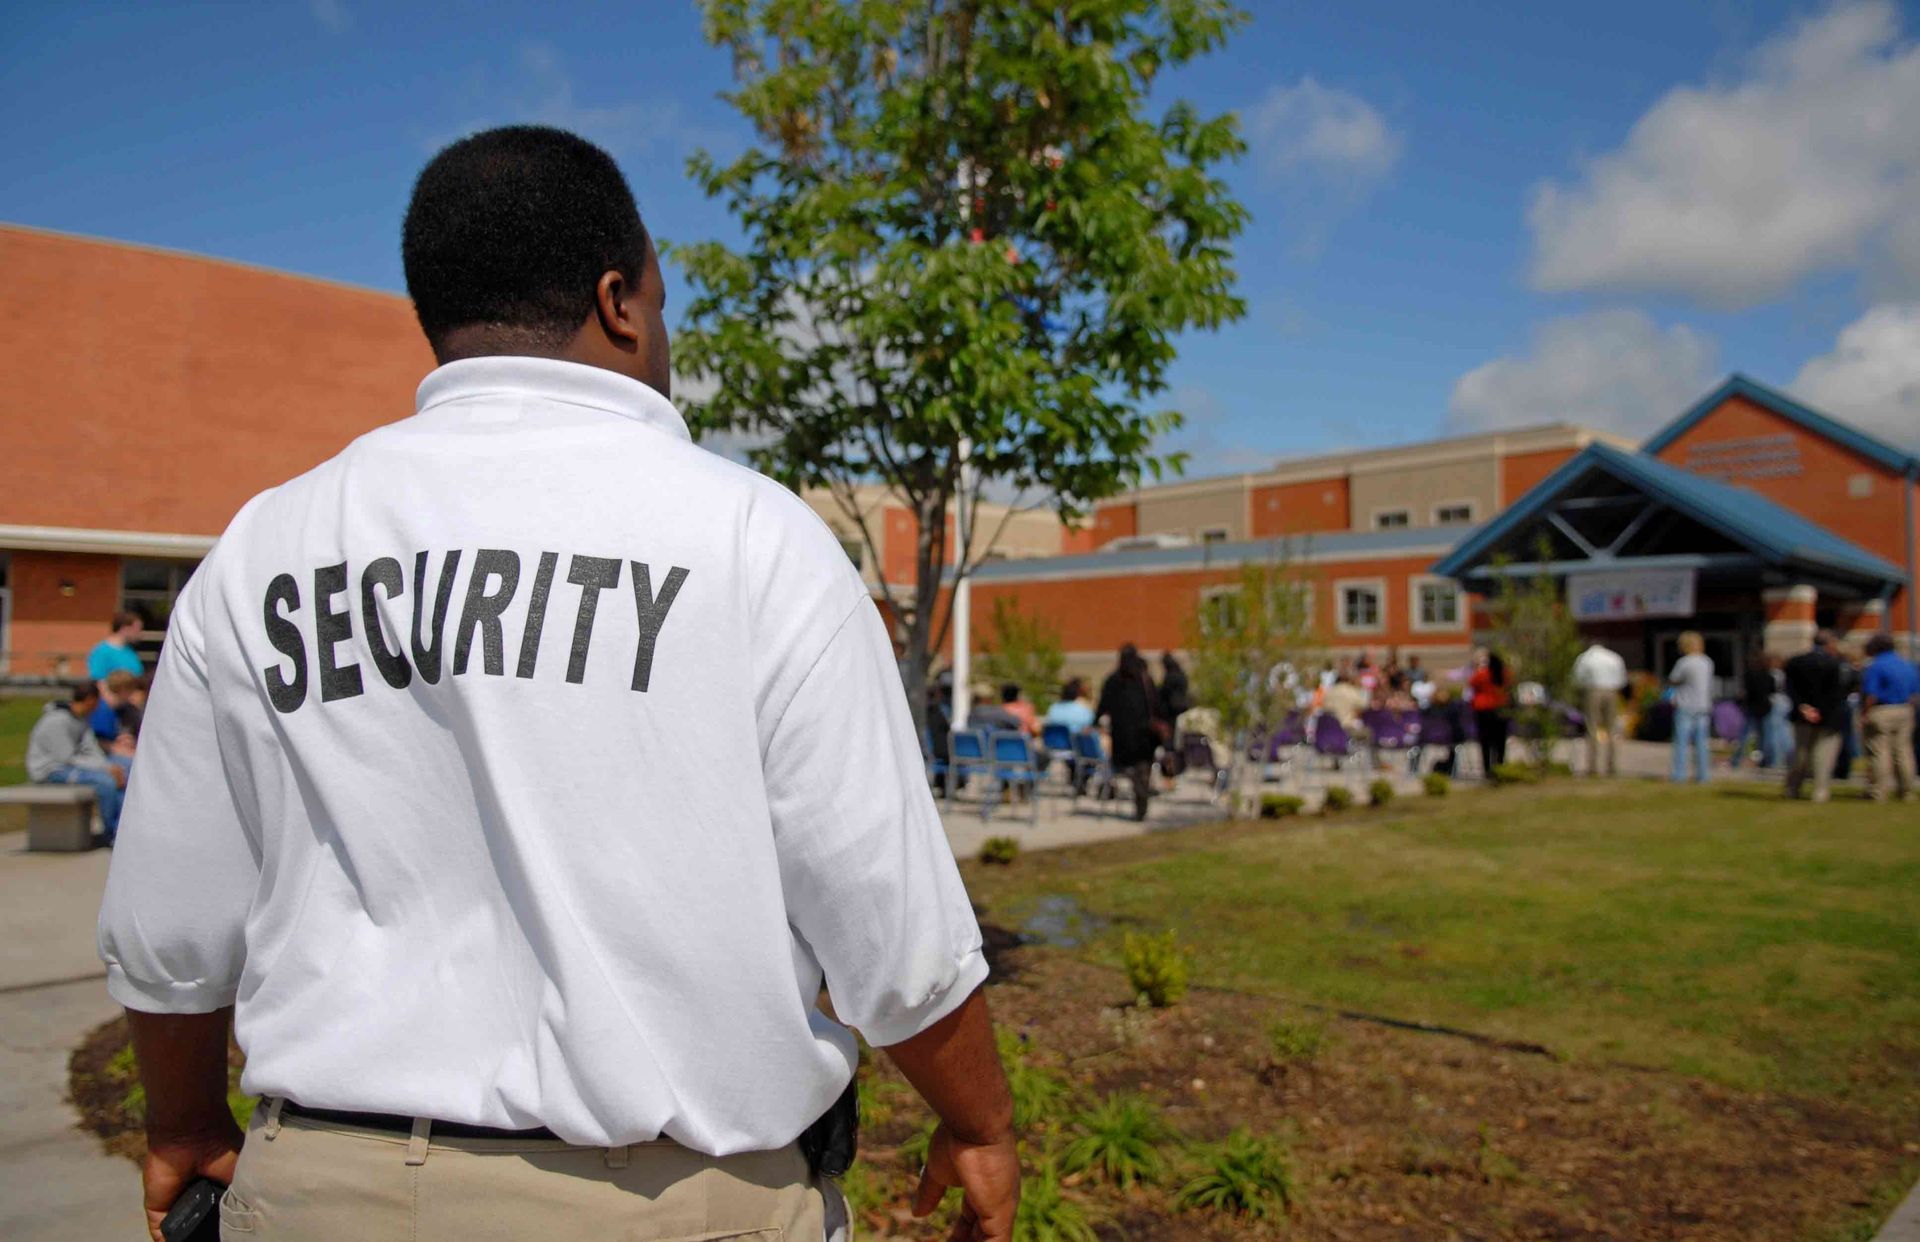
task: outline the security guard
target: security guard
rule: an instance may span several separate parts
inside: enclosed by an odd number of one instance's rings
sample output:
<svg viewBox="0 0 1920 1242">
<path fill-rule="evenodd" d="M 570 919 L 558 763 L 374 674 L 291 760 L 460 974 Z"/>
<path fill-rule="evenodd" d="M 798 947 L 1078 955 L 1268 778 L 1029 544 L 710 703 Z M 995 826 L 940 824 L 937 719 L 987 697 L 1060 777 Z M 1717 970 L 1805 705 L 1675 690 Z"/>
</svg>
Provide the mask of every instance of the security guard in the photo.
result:
<svg viewBox="0 0 1920 1242">
<path fill-rule="evenodd" d="M 824 980 L 836 1016 L 888 1052 L 941 1118 L 915 1208 L 929 1213 L 949 1186 L 965 1192 L 956 1238 L 1008 1240 L 1019 1186 L 1010 1105 L 984 1001 L 981 938 L 929 794 L 886 631 L 835 537 L 796 497 L 766 479 L 695 447 L 673 405 L 659 265 L 624 177 L 604 151 L 563 131 L 514 126 L 451 145 L 421 173 L 403 227 L 408 289 L 440 366 L 420 385 L 415 416 L 365 434 L 331 461 L 248 502 L 194 576 L 172 616 L 99 926 L 110 991 L 128 1010 L 150 1116 L 144 1193 L 150 1224 L 200 1175 L 231 1184 L 219 1207 L 225 1235 L 299 1239 L 821 1239 L 844 1231 L 844 1204 L 819 1170 L 846 1141 L 855 1038 L 815 1007 Z M 244 1140 L 225 1112 L 228 1019 L 248 1057 L 243 1088 L 264 1097 Z"/>
</svg>

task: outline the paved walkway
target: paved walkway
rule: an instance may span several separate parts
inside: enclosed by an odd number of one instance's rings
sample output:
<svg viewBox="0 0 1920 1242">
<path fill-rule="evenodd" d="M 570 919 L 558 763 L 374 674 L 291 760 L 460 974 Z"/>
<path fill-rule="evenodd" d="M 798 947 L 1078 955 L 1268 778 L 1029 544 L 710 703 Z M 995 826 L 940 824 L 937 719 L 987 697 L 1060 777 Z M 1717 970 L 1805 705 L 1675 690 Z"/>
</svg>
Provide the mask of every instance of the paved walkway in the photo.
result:
<svg viewBox="0 0 1920 1242">
<path fill-rule="evenodd" d="M 77 1115 L 66 1097 L 68 1056 L 83 1034 L 118 1011 L 105 992 L 92 931 L 109 855 L 104 849 L 83 855 L 26 854 L 24 833 L 0 834 L 0 1238 L 37 1242 L 130 1242 L 145 1235 L 137 1171 L 131 1162 L 103 1155 L 95 1138 L 77 1128 Z"/>
</svg>

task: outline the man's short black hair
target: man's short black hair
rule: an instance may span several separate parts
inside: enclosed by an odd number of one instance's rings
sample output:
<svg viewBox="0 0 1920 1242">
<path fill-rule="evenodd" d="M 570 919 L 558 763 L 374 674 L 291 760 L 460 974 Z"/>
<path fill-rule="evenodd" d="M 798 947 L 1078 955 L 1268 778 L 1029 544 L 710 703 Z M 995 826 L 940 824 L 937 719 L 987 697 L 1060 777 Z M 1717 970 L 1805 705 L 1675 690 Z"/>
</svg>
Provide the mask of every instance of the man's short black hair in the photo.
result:
<svg viewBox="0 0 1920 1242">
<path fill-rule="evenodd" d="M 89 680 L 76 680 L 70 685 L 68 693 L 69 702 L 78 705 L 98 698 L 99 692 L 97 684 Z"/>
<path fill-rule="evenodd" d="M 644 264 L 646 234 L 632 192 L 609 154 L 574 134 L 548 127 L 513 126 L 483 131 L 453 143 L 431 159 L 416 182 L 403 226 L 402 251 L 406 280 L 420 324 L 437 355 L 449 331 L 474 324 L 494 329 L 500 349 L 556 350 L 570 340 L 592 312 L 598 280 L 608 270 L 618 270 L 629 283 L 637 282 Z"/>
<path fill-rule="evenodd" d="M 1883 631 L 1874 633 L 1867 641 L 1865 647 L 1866 654 L 1870 656 L 1876 656 L 1895 650 L 1895 644 L 1890 634 Z"/>
</svg>

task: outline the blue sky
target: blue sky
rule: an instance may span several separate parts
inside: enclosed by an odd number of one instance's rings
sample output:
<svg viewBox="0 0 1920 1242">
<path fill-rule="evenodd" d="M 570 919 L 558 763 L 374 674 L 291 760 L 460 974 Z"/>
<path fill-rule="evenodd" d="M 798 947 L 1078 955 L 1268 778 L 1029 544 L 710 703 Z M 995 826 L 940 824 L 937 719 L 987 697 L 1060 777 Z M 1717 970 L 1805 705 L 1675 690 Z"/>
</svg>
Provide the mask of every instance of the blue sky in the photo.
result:
<svg viewBox="0 0 1920 1242">
<path fill-rule="evenodd" d="M 1250 314 L 1228 331 L 1186 339 L 1169 399 L 1193 419 L 1180 438 L 1201 471 L 1257 466 L 1276 457 L 1566 418 L 1641 434 L 1737 368 L 1899 441 L 1920 442 L 1920 125 L 1920 19 L 1889 0 L 1822 6 L 1724 1 L 1684 5 L 1254 4 L 1255 20 L 1225 51 L 1163 84 L 1209 110 L 1241 113 L 1252 149 L 1230 176 L 1254 216 L 1238 257 Z M 670 240 L 732 235 L 731 225 L 683 177 L 689 150 L 736 151 L 748 135 L 721 100 L 729 63 L 703 43 L 690 6 L 376 5 L 352 0 L 247 5 L 17 6 L 0 37 L 9 71 L 0 77 L 0 220 L 184 249 L 399 291 L 398 224 L 412 176 L 440 142 L 489 124 L 526 119 L 574 127 L 610 148 L 628 171 L 652 228 Z"/>
</svg>

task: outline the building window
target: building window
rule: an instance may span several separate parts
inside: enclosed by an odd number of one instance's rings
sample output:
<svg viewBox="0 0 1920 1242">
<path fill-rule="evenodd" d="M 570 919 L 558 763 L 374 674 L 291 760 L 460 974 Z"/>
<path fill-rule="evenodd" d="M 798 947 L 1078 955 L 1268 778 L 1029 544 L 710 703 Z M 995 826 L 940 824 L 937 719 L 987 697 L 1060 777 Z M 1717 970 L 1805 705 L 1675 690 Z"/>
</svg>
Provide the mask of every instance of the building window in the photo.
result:
<svg viewBox="0 0 1920 1242">
<path fill-rule="evenodd" d="M 1228 633 L 1238 628 L 1241 622 L 1241 610 L 1240 587 L 1236 585 L 1202 588 L 1199 606 L 1199 619 L 1203 631 L 1213 634 Z"/>
<path fill-rule="evenodd" d="M 10 560 L 6 554 L 0 552 L 0 672 L 6 672 L 10 657 L 10 581 L 9 576 Z"/>
<path fill-rule="evenodd" d="M 179 594 L 200 562 L 137 559 L 129 558 L 122 561 L 121 608 L 141 615 L 148 633 L 164 633 Z"/>
<path fill-rule="evenodd" d="M 865 548 L 863 539 L 851 537 L 841 536 L 838 541 L 843 550 L 849 558 L 856 570 L 864 569 Z"/>
<path fill-rule="evenodd" d="M 1470 524 L 1475 520 L 1474 505 L 1470 502 L 1452 502 L 1435 506 L 1433 520 L 1437 526 Z"/>
<path fill-rule="evenodd" d="M 1224 527 L 1213 527 L 1199 531 L 1202 544 L 1222 543 L 1227 542 L 1230 536 L 1230 531 Z"/>
<path fill-rule="evenodd" d="M 1385 586 L 1383 579 L 1366 580 L 1337 583 L 1338 616 L 1337 627 L 1341 632 L 1377 632 L 1383 628 Z"/>
<path fill-rule="evenodd" d="M 1441 630 L 1457 630 L 1460 626 L 1461 611 L 1460 590 L 1456 583 L 1445 579 L 1417 579 L 1414 583 L 1412 628 L 1418 631 Z"/>
<path fill-rule="evenodd" d="M 1410 515 L 1407 509 L 1375 510 L 1373 522 L 1376 530 L 1404 528 L 1410 525 Z"/>
</svg>

